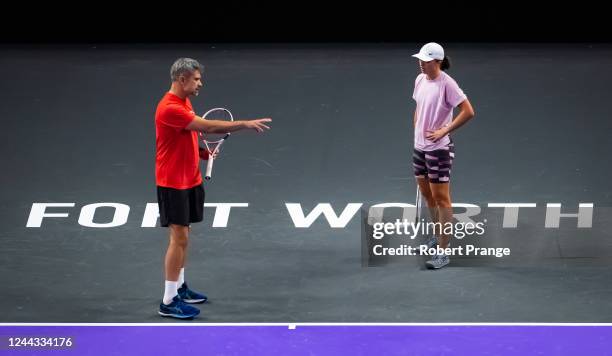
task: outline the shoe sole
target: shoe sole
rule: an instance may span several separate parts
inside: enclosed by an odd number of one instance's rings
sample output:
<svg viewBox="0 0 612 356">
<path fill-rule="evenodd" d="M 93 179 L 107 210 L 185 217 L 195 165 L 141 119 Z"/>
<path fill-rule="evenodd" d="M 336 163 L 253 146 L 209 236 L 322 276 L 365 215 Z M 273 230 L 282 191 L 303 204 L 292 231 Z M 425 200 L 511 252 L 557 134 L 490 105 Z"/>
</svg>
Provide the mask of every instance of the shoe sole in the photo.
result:
<svg viewBox="0 0 612 356">
<path fill-rule="evenodd" d="M 207 299 L 182 299 L 183 302 L 190 304 L 198 304 L 203 303 L 207 301 Z"/>
<path fill-rule="evenodd" d="M 443 267 L 448 265 L 450 263 L 447 263 L 441 266 L 437 267 L 434 266 L 428 263 L 425 263 L 425 264 L 428 270 L 429 269 L 439 269 L 443 268 Z"/>
<path fill-rule="evenodd" d="M 450 264 L 450 261 L 447 262 L 441 266 L 437 267 L 432 264 L 428 262 L 425 262 L 425 267 L 427 267 L 427 269 L 439 269 L 445 266 L 449 266 L 447 265 Z"/>
<path fill-rule="evenodd" d="M 199 314 L 188 315 L 184 315 L 172 314 L 163 313 L 160 311 L 158 311 L 158 314 L 163 317 L 170 317 L 180 319 L 192 319 Z"/>
</svg>

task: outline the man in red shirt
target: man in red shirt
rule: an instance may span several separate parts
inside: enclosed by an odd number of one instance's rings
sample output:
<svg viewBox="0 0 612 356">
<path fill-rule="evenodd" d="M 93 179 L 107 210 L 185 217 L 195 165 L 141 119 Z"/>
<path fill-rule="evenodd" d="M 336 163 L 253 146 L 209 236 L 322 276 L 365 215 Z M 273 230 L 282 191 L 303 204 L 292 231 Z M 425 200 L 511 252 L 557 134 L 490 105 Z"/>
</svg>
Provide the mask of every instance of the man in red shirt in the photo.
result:
<svg viewBox="0 0 612 356">
<path fill-rule="evenodd" d="M 158 104 L 155 116 L 156 134 L 156 183 L 161 226 L 169 228 L 169 244 L 165 257 L 165 293 L 159 311 L 160 315 L 183 319 L 192 318 L 198 315 L 200 310 L 187 304 L 206 302 L 207 297 L 188 288 L 184 278 L 184 266 L 191 223 L 202 221 L 205 194 L 199 166 L 199 159 L 208 159 L 209 152 L 199 149 L 197 132 L 230 132 L 246 129 L 252 129 L 260 133 L 270 128 L 265 124 L 271 122 L 270 118 L 231 122 L 205 119 L 196 115 L 188 97 L 192 95 L 197 96 L 202 85 L 202 74 L 203 68 L 196 60 L 188 58 L 180 58 L 171 66 L 171 87 Z"/>
</svg>

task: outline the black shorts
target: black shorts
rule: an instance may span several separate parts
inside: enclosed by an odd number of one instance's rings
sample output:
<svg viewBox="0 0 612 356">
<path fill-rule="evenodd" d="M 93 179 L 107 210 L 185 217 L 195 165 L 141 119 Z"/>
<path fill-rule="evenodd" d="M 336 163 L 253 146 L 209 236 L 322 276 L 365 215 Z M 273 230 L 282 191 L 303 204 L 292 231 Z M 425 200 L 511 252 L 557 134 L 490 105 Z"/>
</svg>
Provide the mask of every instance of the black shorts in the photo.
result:
<svg viewBox="0 0 612 356">
<path fill-rule="evenodd" d="M 201 183 L 200 185 L 187 189 L 179 189 L 157 186 L 157 193 L 161 227 L 168 227 L 169 224 L 188 226 L 192 223 L 203 221 L 203 212 L 205 197 L 204 187 Z"/>
<path fill-rule="evenodd" d="M 447 147 L 432 151 L 422 151 L 415 148 L 413 154 L 413 161 L 414 175 L 418 178 L 427 177 L 430 183 L 450 183 L 451 170 L 455 154 L 454 145 L 452 141 Z"/>
</svg>

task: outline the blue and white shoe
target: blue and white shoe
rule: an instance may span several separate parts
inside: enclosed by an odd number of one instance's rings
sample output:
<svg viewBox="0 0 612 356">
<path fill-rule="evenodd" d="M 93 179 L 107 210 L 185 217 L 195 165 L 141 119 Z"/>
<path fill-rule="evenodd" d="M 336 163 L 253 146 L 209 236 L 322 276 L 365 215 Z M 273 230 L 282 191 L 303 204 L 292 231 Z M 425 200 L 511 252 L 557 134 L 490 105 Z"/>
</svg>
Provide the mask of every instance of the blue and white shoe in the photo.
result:
<svg viewBox="0 0 612 356">
<path fill-rule="evenodd" d="M 432 235 L 425 243 L 428 249 L 433 248 L 435 248 L 438 244 L 437 237 L 433 235 Z"/>
<path fill-rule="evenodd" d="M 421 255 L 420 248 L 420 246 L 426 246 L 427 249 L 434 248 L 437 246 L 437 240 L 436 236 L 431 235 L 423 244 L 422 242 L 418 248 L 418 254 Z"/>
<path fill-rule="evenodd" d="M 434 255 L 432 259 L 426 262 L 425 264 L 428 269 L 439 269 L 449 264 L 450 262 L 448 255 L 442 254 L 440 255 Z"/>
<path fill-rule="evenodd" d="M 193 291 L 189 289 L 186 283 L 183 283 L 181 287 L 178 290 L 178 295 L 182 300 L 183 302 L 191 304 L 198 304 L 206 302 L 208 298 L 204 295 Z"/>
<path fill-rule="evenodd" d="M 167 305 L 162 302 L 160 305 L 160 308 L 158 314 L 164 317 L 171 317 L 179 319 L 190 319 L 200 314 L 200 310 L 187 304 L 177 295 L 173 299 L 171 303 Z"/>
</svg>

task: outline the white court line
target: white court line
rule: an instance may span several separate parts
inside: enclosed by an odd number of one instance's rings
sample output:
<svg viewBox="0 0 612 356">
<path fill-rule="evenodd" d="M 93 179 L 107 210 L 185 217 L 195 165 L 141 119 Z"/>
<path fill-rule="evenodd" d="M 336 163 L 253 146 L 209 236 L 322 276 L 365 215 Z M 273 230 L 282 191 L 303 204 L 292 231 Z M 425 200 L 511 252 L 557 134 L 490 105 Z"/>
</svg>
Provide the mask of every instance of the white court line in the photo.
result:
<svg viewBox="0 0 612 356">
<path fill-rule="evenodd" d="M 530 323 L 508 322 L 484 323 L 294 323 L 296 322 L 288 323 L 193 323 L 170 322 L 166 323 L 0 323 L 0 327 L 13 326 L 91 326 L 95 327 L 114 326 L 127 326 L 131 327 L 146 326 L 159 326 L 182 327 L 196 326 L 215 327 L 233 326 L 244 327 L 279 326 L 287 327 L 291 329 L 298 327 L 335 326 L 432 326 L 563 326 L 567 327 L 578 326 L 593 327 L 602 326 L 611 327 L 612 323 Z"/>
</svg>

